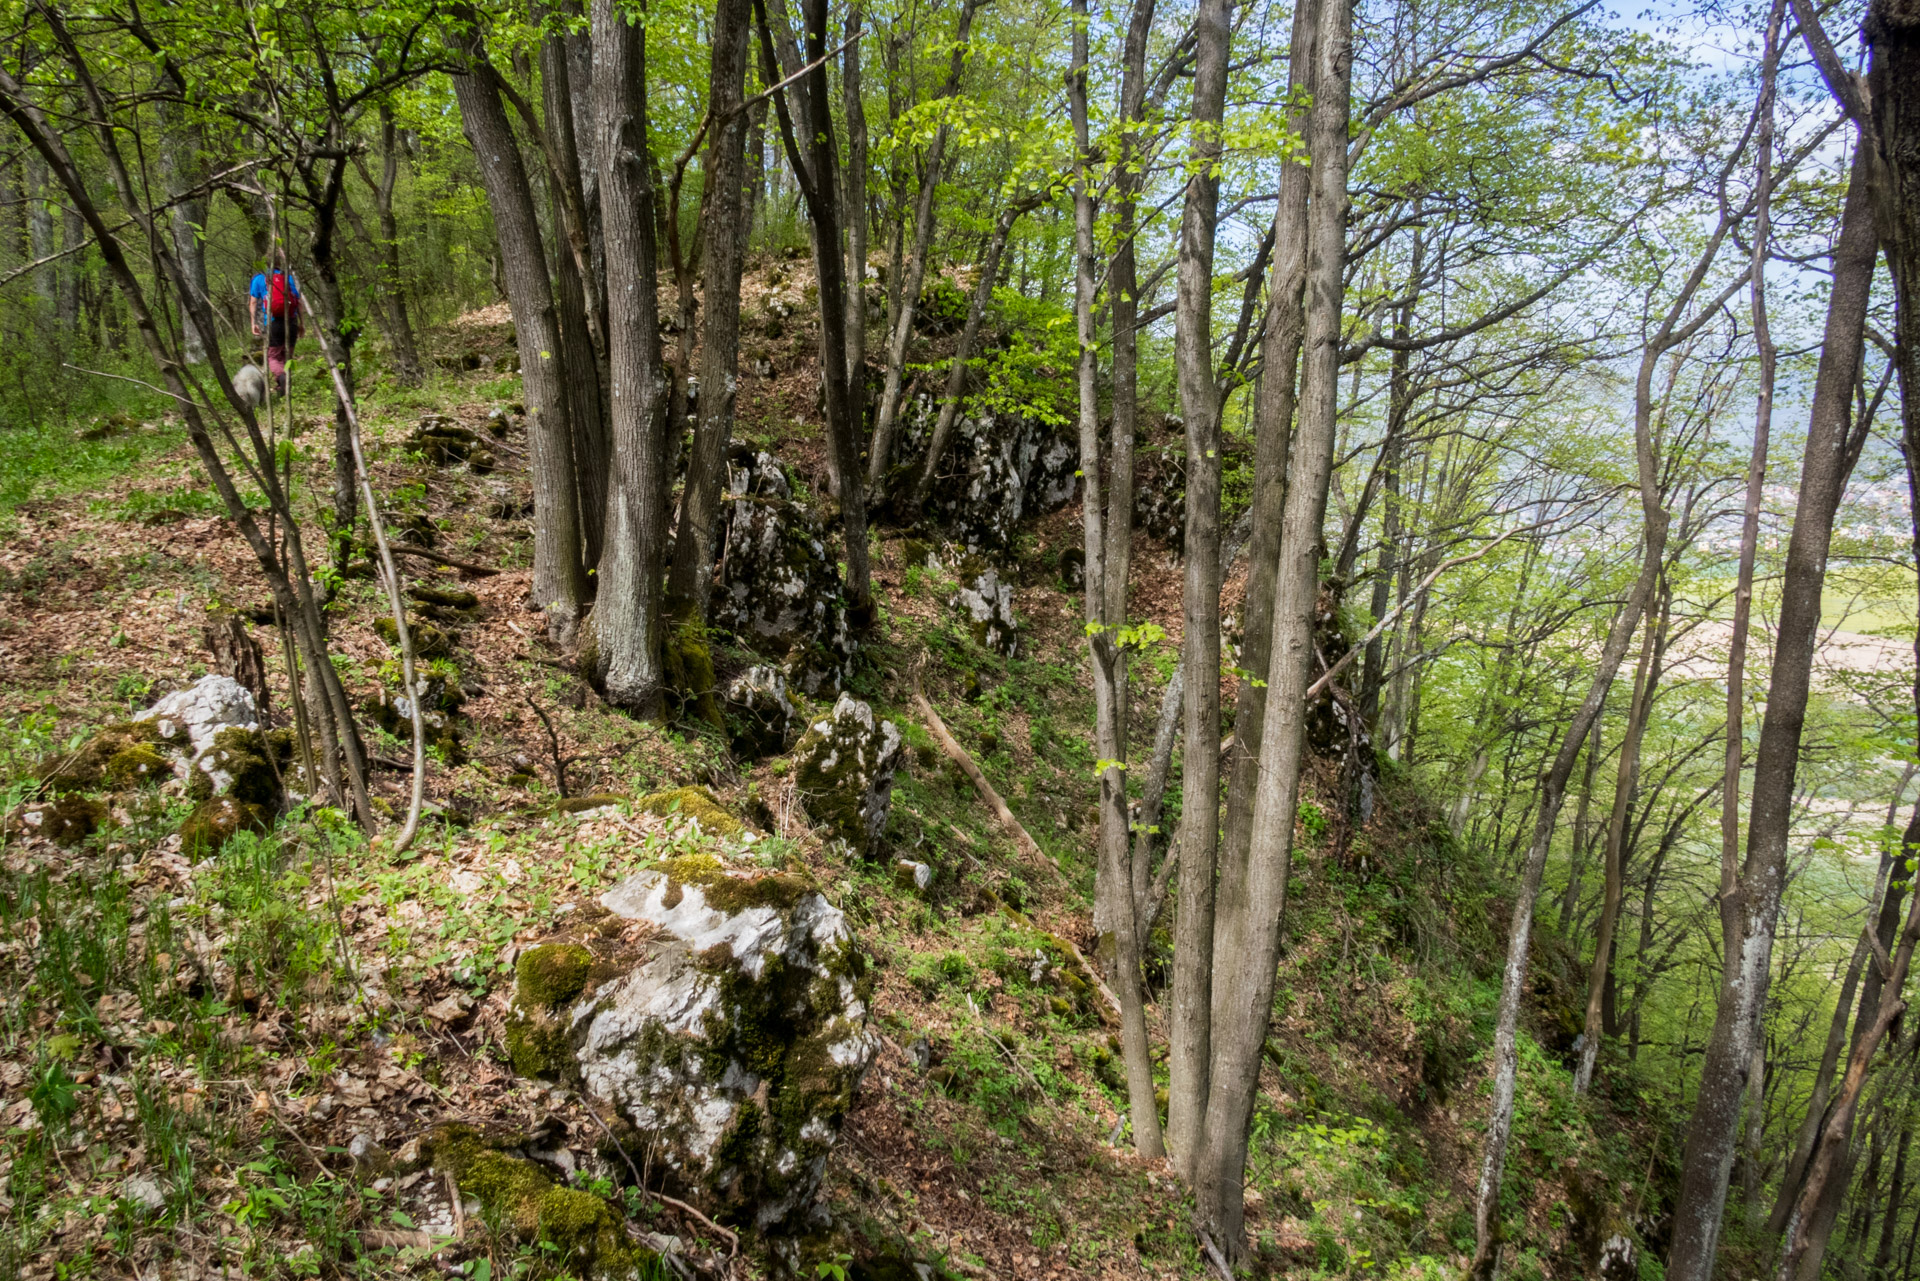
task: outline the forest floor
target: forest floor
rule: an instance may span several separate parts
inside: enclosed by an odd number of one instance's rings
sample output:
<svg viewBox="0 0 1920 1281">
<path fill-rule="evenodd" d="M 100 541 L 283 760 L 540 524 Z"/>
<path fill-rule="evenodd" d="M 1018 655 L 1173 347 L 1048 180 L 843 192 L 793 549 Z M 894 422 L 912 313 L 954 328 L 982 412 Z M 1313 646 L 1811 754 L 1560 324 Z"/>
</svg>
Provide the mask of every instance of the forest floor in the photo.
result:
<svg viewBox="0 0 1920 1281">
<path fill-rule="evenodd" d="M 873 1008 L 884 1041 L 829 1168 L 825 1197 L 848 1242 L 816 1275 L 905 1276 L 903 1257 L 955 1277 L 1198 1277 L 1208 1271 L 1168 1166 L 1134 1158 L 1117 1129 L 1125 1091 L 1101 1008 L 1054 999 L 1029 973 L 1056 934 L 1092 952 L 1091 712 L 1077 602 L 1053 578 L 1059 552 L 1080 540 L 1071 508 L 1025 526 L 1013 557 L 1021 657 L 981 650 L 945 603 L 955 584 L 904 559 L 898 530 L 875 536 L 880 615 L 853 688 L 901 726 L 913 752 L 895 787 L 890 849 L 936 869 L 928 890 L 897 885 L 890 861 L 853 861 L 809 828 L 779 758 L 743 766 L 711 735 L 633 721 L 604 706 L 545 640 L 526 602 L 531 547 L 519 420 L 494 437 L 487 415 L 518 397 L 504 318 L 482 313 L 433 337 L 441 365 L 424 391 L 368 386 L 367 447 L 395 519 L 431 526 L 440 552 L 501 571 L 485 577 L 410 559 L 410 577 L 475 592 L 481 604 L 438 669 L 465 689 L 463 763 L 433 762 L 427 829 L 403 856 L 324 810 L 299 810 L 195 865 L 173 834 L 189 806 L 176 784 L 111 794 L 109 823 L 71 848 L 12 830 L 0 860 L 0 1277 L 554 1275 L 552 1261 L 464 1217 L 435 1175 L 394 1178 L 348 1152 L 358 1136 L 392 1152 L 444 1119 L 506 1123 L 578 1153 L 580 1184 L 613 1195 L 636 1224 L 680 1237 L 690 1262 L 717 1267 L 725 1237 L 662 1200 L 617 1190 L 593 1120 L 571 1099 L 511 1074 L 501 1042 L 512 951 L 633 870 L 713 837 L 632 804 L 659 789 L 702 783 L 755 831 L 724 856 L 798 865 L 849 915 L 880 976 Z M 1376 817 L 1358 832 L 1305 819 L 1248 1181 L 1256 1271 L 1261 1275 L 1443 1277 L 1465 1263 L 1505 906 L 1480 858 L 1454 843 L 1406 777 L 1388 773 Z M 34 794 L 34 765 L 210 670 L 202 631 L 209 609 L 257 610 L 267 599 L 257 572 L 174 427 L 126 418 L 93 428 L 128 446 L 79 490 L 50 477 L 0 516 L 0 796 L 9 815 Z M 1509 1181 L 1510 1277 L 1585 1276 L 1613 1231 L 1656 1239 L 1674 1154 L 1673 1127 L 1621 1067 L 1595 1099 L 1574 1098 L 1563 1059 L 1576 1001 L 1572 962 L 1547 939 L 1539 949 Z M 743 378 L 741 435 L 811 476 L 821 467 L 803 347 L 762 337 L 770 375 Z M 330 616 L 337 663 L 356 698 L 397 681 L 372 582 L 349 577 Z M 1179 566 L 1163 547 L 1137 554 L 1136 608 L 1173 638 L 1139 667 L 1135 723 L 1149 726 L 1179 635 Z M 1046 854 L 1027 860 L 917 721 L 913 674 Z M 405 442 L 424 414 L 457 418 L 496 447 L 499 473 L 431 464 Z M 314 361 L 297 371 L 296 440 L 322 502 L 331 419 Z M 268 714 L 283 725 L 288 703 L 276 632 L 258 627 L 276 683 Z M 381 809 L 404 810 L 407 771 L 382 764 L 373 775 Z M 369 725 L 381 761 L 404 762 L 409 745 Z M 1170 958 L 1163 925 L 1149 976 L 1161 984 Z M 722 679 L 751 656 L 721 647 Z M 749 1248 L 739 1266 L 756 1275 L 773 1265 Z"/>
</svg>

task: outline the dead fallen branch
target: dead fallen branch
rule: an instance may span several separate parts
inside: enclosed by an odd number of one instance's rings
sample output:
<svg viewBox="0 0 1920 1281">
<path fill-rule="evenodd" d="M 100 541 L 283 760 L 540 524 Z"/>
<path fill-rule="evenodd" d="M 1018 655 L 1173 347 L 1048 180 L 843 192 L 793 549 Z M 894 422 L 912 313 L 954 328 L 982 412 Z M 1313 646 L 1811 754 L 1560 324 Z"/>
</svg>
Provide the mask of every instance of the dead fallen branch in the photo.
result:
<svg viewBox="0 0 1920 1281">
<path fill-rule="evenodd" d="M 500 568 L 487 566 L 461 560 L 425 548 L 403 543 L 390 544 L 391 554 L 410 556 L 453 567 L 478 576 L 495 576 L 503 572 Z"/>
</svg>

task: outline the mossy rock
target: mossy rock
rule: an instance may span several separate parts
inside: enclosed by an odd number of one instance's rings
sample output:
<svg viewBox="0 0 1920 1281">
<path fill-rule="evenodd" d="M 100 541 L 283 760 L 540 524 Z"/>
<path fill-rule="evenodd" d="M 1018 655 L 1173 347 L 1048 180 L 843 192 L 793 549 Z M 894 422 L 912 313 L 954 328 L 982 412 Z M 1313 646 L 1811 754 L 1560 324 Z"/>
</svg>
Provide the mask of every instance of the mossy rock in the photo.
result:
<svg viewBox="0 0 1920 1281">
<path fill-rule="evenodd" d="M 137 743 L 120 749 L 106 762 L 105 775 L 108 784 L 116 788 L 132 787 L 160 781 L 172 776 L 172 760 L 149 744 Z"/>
<path fill-rule="evenodd" d="M 189 769 L 187 796 L 197 801 L 229 796 L 241 802 L 270 811 L 278 810 L 282 789 L 281 776 L 269 759 L 270 745 L 261 732 L 234 727 L 220 730 L 207 750 L 194 759 Z"/>
<path fill-rule="evenodd" d="M 110 816 L 106 804 L 94 799 L 70 794 L 22 807 L 7 824 L 10 833 L 16 835 L 38 835 L 63 846 L 76 845 L 106 824 Z"/>
<path fill-rule="evenodd" d="M 131 749 L 144 748 L 159 756 L 159 746 L 167 741 L 160 736 L 158 725 L 152 721 L 117 722 L 101 728 L 87 742 L 72 750 L 43 758 L 33 772 L 49 792 L 62 792 L 97 789 L 110 781 L 110 766 L 116 756 Z M 180 745 L 185 746 L 187 735 L 182 731 L 175 735 Z"/>
<path fill-rule="evenodd" d="M 248 803 L 231 796 L 218 796 L 204 801 L 191 812 L 178 829 L 183 854 L 195 859 L 211 856 L 242 830 L 264 832 L 270 828 L 272 815 L 265 807 Z"/>
<path fill-rule="evenodd" d="M 409 634 L 416 660 L 451 657 L 456 642 L 453 635 L 432 623 L 410 619 Z M 390 615 L 382 614 L 374 619 L 374 630 L 390 645 L 398 649 L 399 643 L 397 626 Z"/>
<path fill-rule="evenodd" d="M 599 917 L 590 909 L 569 917 L 570 932 L 522 955 L 509 1017 L 509 1043 L 516 1067 L 611 1106 L 637 1159 L 643 1152 L 709 1214 L 767 1231 L 793 1224 L 812 1205 L 825 1165 L 877 1040 L 867 1025 L 874 978 L 843 917 L 804 876 L 730 867 L 709 852 L 684 855 L 632 876 L 601 897 Z"/>
<path fill-rule="evenodd" d="M 746 831 L 744 824 L 723 808 L 715 797 L 705 787 L 688 786 L 649 794 L 634 804 L 637 811 L 663 817 L 695 818 L 705 834 L 726 838 L 737 837 Z"/>
<path fill-rule="evenodd" d="M 584 990 L 594 959 L 592 953 L 577 944 L 559 943 L 526 949 L 516 961 L 515 1001 L 507 1021 L 505 1036 L 509 1057 L 517 1074 L 538 1079 L 565 1079 L 572 1060 L 570 1048 L 563 1025 L 549 1017 Z"/>
<path fill-rule="evenodd" d="M 667 688 L 678 719 L 701 722 L 716 729 L 725 730 L 725 720 L 715 691 L 716 676 L 709 642 L 703 629 L 688 623 L 671 628 L 664 645 L 664 674 Z"/>
<path fill-rule="evenodd" d="M 807 813 L 847 844 L 857 855 L 875 854 L 890 818 L 892 782 L 905 754 L 900 730 L 891 722 L 877 718 L 869 705 L 842 693 L 831 714 L 815 721 L 794 748 L 795 778 Z"/>
<path fill-rule="evenodd" d="M 523 1242 L 551 1247 L 557 1264 L 593 1281 L 624 1281 L 644 1273 L 656 1257 L 636 1247 L 628 1237 L 622 1219 L 604 1198 L 557 1184 L 542 1166 L 518 1153 L 526 1140 L 516 1135 L 491 1134 L 458 1123 L 439 1126 L 426 1142 L 434 1167 L 453 1178 L 462 1195 L 478 1200 L 487 1223 Z"/>
</svg>

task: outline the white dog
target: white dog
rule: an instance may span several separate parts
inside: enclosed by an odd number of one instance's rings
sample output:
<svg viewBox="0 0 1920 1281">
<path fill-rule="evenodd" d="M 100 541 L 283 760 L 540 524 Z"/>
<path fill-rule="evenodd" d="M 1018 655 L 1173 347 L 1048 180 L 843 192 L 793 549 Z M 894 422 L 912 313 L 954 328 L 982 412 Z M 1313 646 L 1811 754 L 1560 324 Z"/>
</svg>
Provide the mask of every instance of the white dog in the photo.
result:
<svg viewBox="0 0 1920 1281">
<path fill-rule="evenodd" d="M 267 377 L 258 367 L 251 363 L 245 363 L 233 376 L 233 385 L 236 392 L 242 400 L 257 409 L 265 406 L 267 394 Z"/>
</svg>

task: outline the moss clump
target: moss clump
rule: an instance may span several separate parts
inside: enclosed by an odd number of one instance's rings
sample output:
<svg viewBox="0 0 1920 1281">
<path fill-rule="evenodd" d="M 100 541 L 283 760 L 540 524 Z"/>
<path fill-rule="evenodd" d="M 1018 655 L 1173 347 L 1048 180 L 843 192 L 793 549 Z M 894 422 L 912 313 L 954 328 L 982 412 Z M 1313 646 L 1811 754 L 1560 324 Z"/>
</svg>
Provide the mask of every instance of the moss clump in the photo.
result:
<svg viewBox="0 0 1920 1281">
<path fill-rule="evenodd" d="M 105 824 L 109 817 L 107 807 L 99 801 L 75 795 L 65 795 L 53 800 L 24 807 L 5 824 L 8 832 L 19 835 L 37 835 L 61 845 L 76 845 Z"/>
<path fill-rule="evenodd" d="M 745 831 L 744 825 L 722 807 L 712 793 L 703 787 L 688 786 L 643 796 L 636 804 L 636 810 L 662 817 L 680 816 L 696 819 L 705 833 L 722 837 L 736 837 Z"/>
<path fill-rule="evenodd" d="M 58 792 L 95 789 L 110 781 L 110 763 L 121 753 L 138 747 L 159 755 L 153 745 L 160 742 L 157 726 L 152 722 L 121 722 L 102 727 L 93 737 L 76 749 L 45 757 L 34 770 L 35 775 L 49 791 Z"/>
<path fill-rule="evenodd" d="M 106 762 L 105 775 L 107 782 L 118 789 L 161 780 L 172 775 L 172 766 L 168 758 L 149 744 L 140 743 L 121 748 Z"/>
<path fill-rule="evenodd" d="M 703 853 L 686 855 L 664 861 L 655 868 L 667 876 L 669 887 L 663 903 L 670 909 L 679 902 L 682 886 L 698 886 L 708 903 L 721 912 L 734 913 L 752 908 L 767 907 L 782 911 L 790 909 L 815 888 L 806 878 L 790 873 L 777 873 L 731 876 L 715 856 Z"/>
<path fill-rule="evenodd" d="M 516 963 L 516 1001 L 531 1009 L 554 1010 L 579 995 L 585 986 L 593 960 L 593 954 L 579 944 L 557 943 L 533 947 L 522 953 Z"/>
<path fill-rule="evenodd" d="M 646 1260 L 628 1239 L 620 1218 L 603 1198 L 557 1185 L 541 1166 L 508 1150 L 522 1145 L 519 1136 L 484 1133 L 470 1126 L 451 1124 L 437 1128 L 428 1141 L 435 1167 L 452 1177 L 462 1194 L 479 1200 L 487 1222 L 519 1239 L 531 1242 L 548 1242 L 559 1249 L 562 1264 L 590 1278 L 630 1278 Z"/>
<path fill-rule="evenodd" d="M 281 794 L 280 776 L 268 758 L 269 745 L 258 731 L 232 727 L 217 732 L 212 745 L 195 759 L 189 771 L 187 794 L 190 799 L 205 801 L 216 796 L 230 796 L 244 803 L 270 810 L 277 809 Z"/>
<path fill-rule="evenodd" d="M 205 800 L 189 814 L 178 829 L 182 851 L 190 858 L 204 858 L 216 852 L 242 830 L 265 832 L 271 824 L 271 813 L 263 807 L 228 795 Z"/>
<path fill-rule="evenodd" d="M 433 624 L 416 620 L 409 623 L 409 636 L 416 659 L 444 658 L 451 656 L 455 639 L 447 632 Z M 398 630 L 391 616 L 381 615 L 374 620 L 374 629 L 389 644 L 398 649 Z"/>
<path fill-rule="evenodd" d="M 693 623 L 682 623 L 672 629 L 665 642 L 664 667 L 667 687 L 680 718 L 699 721 L 719 730 L 725 730 L 725 719 L 715 693 L 716 677 L 709 644 L 703 628 Z"/>
</svg>

